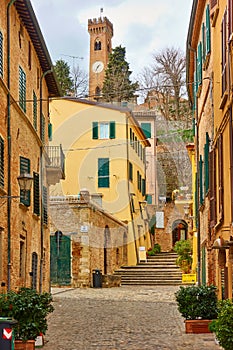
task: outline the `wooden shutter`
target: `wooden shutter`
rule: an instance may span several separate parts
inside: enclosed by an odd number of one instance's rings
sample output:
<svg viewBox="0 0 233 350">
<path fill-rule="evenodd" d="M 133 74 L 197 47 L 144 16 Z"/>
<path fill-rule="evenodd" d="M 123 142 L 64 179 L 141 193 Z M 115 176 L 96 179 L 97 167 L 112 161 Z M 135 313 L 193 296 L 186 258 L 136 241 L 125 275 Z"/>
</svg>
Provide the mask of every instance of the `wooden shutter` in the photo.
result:
<svg viewBox="0 0 233 350">
<path fill-rule="evenodd" d="M 204 175 L 205 193 L 206 195 L 209 189 L 209 136 L 207 132 L 206 134 L 206 142 L 204 148 Z"/>
<path fill-rule="evenodd" d="M 206 28 L 204 23 L 202 23 L 202 61 L 204 62 L 206 58 Z"/>
<path fill-rule="evenodd" d="M 20 157 L 20 174 L 25 174 L 23 173 L 30 174 L 30 159 L 24 157 Z M 24 204 L 26 206 L 30 206 L 30 190 L 25 192 L 25 191 L 20 190 L 20 202 Z"/>
<path fill-rule="evenodd" d="M 216 175 L 215 171 L 216 167 L 216 162 L 215 149 L 209 153 L 209 175 L 210 201 L 210 226 L 211 228 L 215 226 L 216 222 Z"/>
<path fill-rule="evenodd" d="M 222 70 L 222 95 L 223 97 L 225 90 L 226 92 L 227 86 L 227 48 L 226 39 L 227 21 L 227 12 L 225 11 L 222 22 L 221 27 L 221 42 L 222 48 L 221 46 L 222 56 L 221 66 Z"/>
<path fill-rule="evenodd" d="M 98 161 L 98 187 L 108 188 L 109 186 L 109 158 L 99 158 Z"/>
<path fill-rule="evenodd" d="M 19 69 L 19 104 L 23 111 L 26 112 L 26 75 L 22 68 L 20 66 Z"/>
<path fill-rule="evenodd" d="M 98 139 L 98 122 L 93 122 L 92 125 L 92 138 L 94 139 Z"/>
<path fill-rule="evenodd" d="M 202 156 L 200 156 L 199 165 L 199 185 L 200 205 L 202 205 L 204 201 L 203 190 L 203 163 Z"/>
<path fill-rule="evenodd" d="M 43 186 L 43 223 L 47 225 L 48 223 L 48 194 L 47 187 Z"/>
<path fill-rule="evenodd" d="M 230 40 L 230 38 L 233 33 L 233 5 L 232 0 L 228 0 L 228 16 L 229 30 L 228 37 Z M 233 39 L 232 37 L 231 40 Z"/>
<path fill-rule="evenodd" d="M 40 183 L 39 174 L 34 172 L 33 175 L 33 198 L 34 210 L 34 214 L 39 215 L 40 215 Z"/>
<path fill-rule="evenodd" d="M 3 189 L 4 185 L 4 141 L 0 135 L 0 185 Z"/>
<path fill-rule="evenodd" d="M 115 137 L 115 121 L 111 121 L 110 124 L 110 136 L 109 134 L 110 138 L 110 139 L 114 139 Z"/>
<path fill-rule="evenodd" d="M 198 85 L 201 85 L 202 83 L 202 42 L 200 42 L 198 46 L 197 63 L 197 77 Z"/>
<path fill-rule="evenodd" d="M 210 12 L 209 5 L 207 5 L 206 10 L 206 54 L 209 54 L 211 50 L 211 29 L 210 16 Z"/>
<path fill-rule="evenodd" d="M 221 133 L 218 139 L 218 183 L 219 201 L 219 219 L 220 221 L 223 220 L 224 213 L 223 204 L 224 206 L 223 199 L 224 201 L 223 194 L 223 146 L 222 135 Z"/>
<path fill-rule="evenodd" d="M 145 196 L 146 184 L 145 179 L 142 179 L 142 195 Z"/>
<path fill-rule="evenodd" d="M 37 130 L 37 112 L 38 114 L 37 107 L 37 97 L 35 92 L 33 90 L 33 125 L 35 130 Z"/>
<path fill-rule="evenodd" d="M 0 34 L 0 77 L 3 77 L 3 35 L 1 31 Z"/>
</svg>

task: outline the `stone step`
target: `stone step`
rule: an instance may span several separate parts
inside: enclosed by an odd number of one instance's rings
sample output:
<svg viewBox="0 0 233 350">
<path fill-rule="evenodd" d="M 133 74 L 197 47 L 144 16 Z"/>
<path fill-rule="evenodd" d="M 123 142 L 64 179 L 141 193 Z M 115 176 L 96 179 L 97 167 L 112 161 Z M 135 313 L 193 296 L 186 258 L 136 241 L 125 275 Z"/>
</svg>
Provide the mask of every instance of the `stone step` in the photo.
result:
<svg viewBox="0 0 233 350">
<path fill-rule="evenodd" d="M 149 256 L 146 262 L 141 262 L 135 266 L 121 266 L 123 267 L 114 273 L 121 276 L 121 284 L 124 285 L 162 285 L 182 285 L 182 275 L 181 270 L 177 267 L 176 263 L 177 254 L 172 252 L 167 253 L 159 253 L 154 256 Z"/>
</svg>

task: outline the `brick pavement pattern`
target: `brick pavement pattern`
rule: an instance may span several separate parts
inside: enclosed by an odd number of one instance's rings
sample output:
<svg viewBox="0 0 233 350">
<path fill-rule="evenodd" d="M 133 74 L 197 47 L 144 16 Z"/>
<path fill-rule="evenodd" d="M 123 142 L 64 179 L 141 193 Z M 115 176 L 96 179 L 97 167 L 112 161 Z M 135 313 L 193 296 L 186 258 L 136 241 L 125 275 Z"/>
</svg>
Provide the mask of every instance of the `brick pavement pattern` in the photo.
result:
<svg viewBox="0 0 233 350">
<path fill-rule="evenodd" d="M 126 350 L 217 350 L 221 349 L 215 342 L 212 334 L 185 334 L 183 319 L 177 309 L 174 294 L 178 287 L 155 286 L 157 287 L 121 287 L 117 288 L 61 289 L 56 288 L 52 290 L 54 301 L 55 310 L 49 317 L 49 328 L 45 338 L 45 343 L 44 350 L 117 350 L 119 349 Z"/>
</svg>

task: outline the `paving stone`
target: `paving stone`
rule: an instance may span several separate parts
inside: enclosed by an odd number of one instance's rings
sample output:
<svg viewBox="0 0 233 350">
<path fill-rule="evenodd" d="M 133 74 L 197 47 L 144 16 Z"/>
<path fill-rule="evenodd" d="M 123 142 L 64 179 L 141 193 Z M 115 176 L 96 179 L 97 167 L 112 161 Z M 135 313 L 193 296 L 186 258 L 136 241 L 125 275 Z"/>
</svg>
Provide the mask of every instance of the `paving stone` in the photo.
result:
<svg viewBox="0 0 233 350">
<path fill-rule="evenodd" d="M 174 294 L 179 287 L 164 286 L 148 287 L 124 287 L 115 288 L 90 288 L 84 289 L 52 288 L 55 310 L 48 318 L 49 326 L 45 339 L 45 343 L 44 350 L 119 350 L 207 350 L 220 350 L 219 346 L 215 344 L 213 334 L 185 334 L 184 320 L 178 312 Z"/>
</svg>

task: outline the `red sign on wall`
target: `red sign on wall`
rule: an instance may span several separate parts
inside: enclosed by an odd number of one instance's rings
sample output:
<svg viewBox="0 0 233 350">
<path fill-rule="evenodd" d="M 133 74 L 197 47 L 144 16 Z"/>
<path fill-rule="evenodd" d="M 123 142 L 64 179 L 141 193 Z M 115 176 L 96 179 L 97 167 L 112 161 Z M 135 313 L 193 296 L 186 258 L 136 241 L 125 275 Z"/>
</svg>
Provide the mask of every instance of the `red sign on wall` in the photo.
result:
<svg viewBox="0 0 233 350">
<path fill-rule="evenodd" d="M 3 328 L 3 332 L 2 337 L 4 339 L 11 340 L 12 338 L 12 329 L 7 328 Z"/>
</svg>

